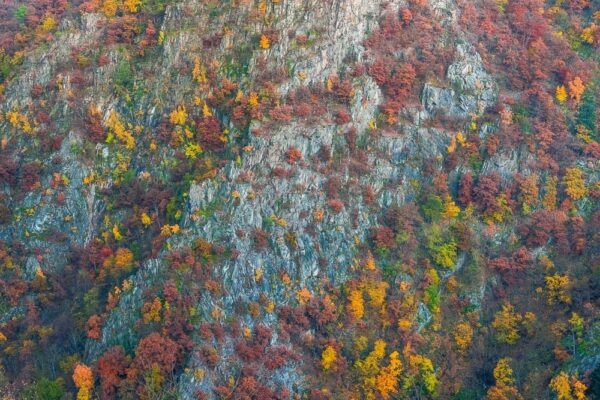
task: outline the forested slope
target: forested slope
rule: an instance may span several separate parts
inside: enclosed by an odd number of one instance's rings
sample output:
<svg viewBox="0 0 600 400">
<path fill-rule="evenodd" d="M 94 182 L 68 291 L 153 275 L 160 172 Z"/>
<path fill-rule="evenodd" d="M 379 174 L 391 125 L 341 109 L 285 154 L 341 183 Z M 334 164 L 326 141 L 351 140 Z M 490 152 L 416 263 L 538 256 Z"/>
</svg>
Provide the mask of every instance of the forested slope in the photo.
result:
<svg viewBox="0 0 600 400">
<path fill-rule="evenodd" d="M 109 0 L 4 0 L 0 15 L 0 395 L 7 399 L 578 399 L 600 399 L 600 146 L 598 140 L 600 89 L 600 0 Z"/>
</svg>

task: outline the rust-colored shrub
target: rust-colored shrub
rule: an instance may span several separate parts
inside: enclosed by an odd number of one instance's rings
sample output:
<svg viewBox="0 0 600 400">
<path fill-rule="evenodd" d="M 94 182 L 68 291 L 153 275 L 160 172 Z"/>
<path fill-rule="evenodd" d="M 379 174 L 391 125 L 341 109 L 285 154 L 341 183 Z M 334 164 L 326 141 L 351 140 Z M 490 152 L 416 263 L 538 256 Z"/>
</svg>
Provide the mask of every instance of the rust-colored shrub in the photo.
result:
<svg viewBox="0 0 600 400">
<path fill-rule="evenodd" d="M 388 227 L 384 226 L 380 226 L 371 229 L 371 233 L 370 235 L 371 239 L 377 248 L 388 249 L 393 247 L 395 243 L 395 239 L 393 231 Z"/>
<path fill-rule="evenodd" d="M 268 246 L 269 242 L 268 241 L 268 235 L 263 229 L 259 228 L 255 228 L 252 232 L 252 237 L 255 249 L 259 251 L 265 250 Z"/>
</svg>

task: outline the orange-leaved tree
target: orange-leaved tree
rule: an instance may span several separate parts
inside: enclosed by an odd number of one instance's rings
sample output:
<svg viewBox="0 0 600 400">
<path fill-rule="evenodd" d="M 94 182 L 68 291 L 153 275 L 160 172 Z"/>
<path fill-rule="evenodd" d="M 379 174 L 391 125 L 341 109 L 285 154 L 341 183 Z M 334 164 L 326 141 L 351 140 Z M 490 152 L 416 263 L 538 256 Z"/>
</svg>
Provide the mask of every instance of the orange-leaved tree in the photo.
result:
<svg viewBox="0 0 600 400">
<path fill-rule="evenodd" d="M 94 385 L 94 381 L 93 374 L 91 368 L 83 364 L 79 363 L 75 366 L 72 378 L 75 385 L 79 390 L 77 396 L 77 400 L 88 400 L 90 397 L 90 392 Z"/>
</svg>

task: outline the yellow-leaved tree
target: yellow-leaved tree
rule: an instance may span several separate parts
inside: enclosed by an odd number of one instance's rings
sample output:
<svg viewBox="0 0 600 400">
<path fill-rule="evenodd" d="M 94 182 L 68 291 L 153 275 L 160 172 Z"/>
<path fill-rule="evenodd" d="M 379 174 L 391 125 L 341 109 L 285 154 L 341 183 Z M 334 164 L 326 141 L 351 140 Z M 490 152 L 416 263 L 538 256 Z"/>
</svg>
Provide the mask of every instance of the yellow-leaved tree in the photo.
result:
<svg viewBox="0 0 600 400">
<path fill-rule="evenodd" d="M 386 367 L 382 368 L 376 378 L 376 387 L 383 399 L 388 400 L 390 396 L 398 393 L 398 379 L 402 371 L 402 364 L 399 358 L 399 353 L 395 351 L 389 355 L 389 363 Z"/>
<path fill-rule="evenodd" d="M 101 10 L 104 15 L 109 18 L 111 18 L 115 16 L 117 12 L 119 6 L 117 0 L 104 0 L 102 6 Z"/>
<path fill-rule="evenodd" d="M 574 376 L 570 377 L 567 373 L 563 371 L 552 379 L 549 386 L 556 395 L 557 400 L 582 400 L 586 399 L 585 391 L 588 390 L 586 386 Z"/>
<path fill-rule="evenodd" d="M 372 271 L 376 269 L 376 264 L 373 256 L 370 250 L 369 250 L 367 254 L 367 256 L 365 260 L 365 270 L 370 271 Z"/>
<path fill-rule="evenodd" d="M 558 302 L 562 302 L 567 304 L 571 303 L 571 296 L 569 292 L 570 284 L 570 280 L 569 276 L 556 273 L 553 276 L 545 276 L 547 301 L 549 305 L 554 304 Z"/>
<path fill-rule="evenodd" d="M 264 35 L 261 35 L 259 42 L 259 47 L 262 49 L 269 49 L 270 45 L 270 41 L 268 37 L 267 36 L 263 34 Z"/>
<path fill-rule="evenodd" d="M 570 198 L 574 200 L 578 200 L 584 198 L 588 193 L 583 176 L 583 172 L 579 168 L 575 167 L 570 167 L 566 169 L 565 175 L 563 179 L 563 183 L 565 186 L 565 191 Z"/>
<path fill-rule="evenodd" d="M 382 340 L 377 340 L 374 344 L 374 348 L 364 359 L 360 359 L 355 362 L 355 367 L 362 379 L 362 383 L 360 388 L 364 394 L 365 398 L 373 398 L 373 395 L 377 387 L 377 378 L 380 372 L 380 363 L 385 357 L 386 342 Z"/>
<path fill-rule="evenodd" d="M 443 216 L 448 219 L 453 219 L 457 217 L 460 213 L 460 208 L 454 201 L 450 195 L 446 195 L 444 199 L 444 212 Z"/>
<path fill-rule="evenodd" d="M 192 71 L 192 76 L 193 80 L 197 81 L 197 82 L 202 84 L 207 83 L 206 71 L 202 62 L 200 58 L 198 57 L 197 56 L 194 60 L 194 67 Z"/>
<path fill-rule="evenodd" d="M 364 314 L 364 300 L 362 291 L 358 289 L 350 290 L 349 299 L 349 303 L 348 307 L 349 311 L 355 319 L 361 319 Z"/>
<path fill-rule="evenodd" d="M 124 144 L 126 149 L 130 150 L 134 149 L 135 145 L 135 139 L 125 125 L 121 120 L 119 115 L 116 111 L 112 111 L 108 119 L 107 124 L 109 131 L 106 140 L 107 144 L 108 143 L 112 142 L 115 136 Z"/>
<path fill-rule="evenodd" d="M 146 227 L 147 227 L 152 224 L 152 219 L 147 213 L 143 212 L 140 216 L 140 220 L 143 226 Z"/>
<path fill-rule="evenodd" d="M 496 338 L 500 343 L 514 344 L 520 337 L 518 326 L 522 319 L 522 315 L 515 312 L 514 306 L 509 303 L 503 305 L 501 310 L 496 313 L 492 325 L 496 332 Z"/>
<path fill-rule="evenodd" d="M 188 115 L 186 109 L 184 105 L 181 105 L 171 112 L 170 117 L 170 122 L 174 125 L 185 125 Z"/>
<path fill-rule="evenodd" d="M 53 16 L 49 15 L 47 15 L 43 20 L 40 26 L 40 30 L 45 33 L 49 32 L 55 28 L 57 24 L 56 21 Z"/>
<path fill-rule="evenodd" d="M 496 366 L 493 371 L 493 375 L 495 379 L 496 384 L 488 390 L 485 400 L 522 400 L 523 398 L 515 386 L 515 381 L 512 368 L 510 366 L 511 358 L 503 358 L 498 361 Z"/>
<path fill-rule="evenodd" d="M 130 267 L 133 263 L 134 256 L 130 249 L 124 248 L 120 248 L 116 251 L 115 258 L 115 266 L 118 268 L 122 269 Z"/>
<path fill-rule="evenodd" d="M 464 354 L 471 344 L 473 336 L 473 330 L 469 322 L 465 321 L 464 322 L 458 323 L 455 328 L 453 334 L 455 343 L 460 353 Z"/>
<path fill-rule="evenodd" d="M 408 355 L 408 363 L 409 377 L 405 384 L 411 384 L 412 381 L 418 378 L 421 383 L 428 393 L 434 397 L 437 397 L 437 388 L 439 382 L 435 373 L 432 361 L 428 358 L 419 354 L 409 355 L 405 354 L 406 358 Z"/>
<path fill-rule="evenodd" d="M 549 176 L 546 181 L 544 188 L 545 193 L 542 202 L 542 204 L 546 210 L 552 211 L 556 209 L 557 193 L 557 187 L 558 179 L 554 176 Z"/>
<path fill-rule="evenodd" d="M 558 102 L 563 103 L 567 100 L 568 97 L 566 89 L 564 85 L 560 85 L 556 87 L 555 96 Z"/>
<path fill-rule="evenodd" d="M 386 292 L 389 287 L 388 283 L 384 281 L 374 281 L 368 282 L 365 286 L 365 290 L 369 298 L 369 304 L 372 308 L 381 312 L 385 312 L 384 308 L 386 295 Z"/>
<path fill-rule="evenodd" d="M 323 351 L 321 357 L 321 364 L 324 370 L 328 370 L 330 369 L 337 359 L 337 353 L 335 349 L 335 348 L 330 345 L 328 345 Z"/>
<path fill-rule="evenodd" d="M 143 4 L 141 0 L 124 0 L 123 3 L 123 8 L 126 12 L 131 13 L 136 13 L 139 11 L 139 7 Z"/>
</svg>

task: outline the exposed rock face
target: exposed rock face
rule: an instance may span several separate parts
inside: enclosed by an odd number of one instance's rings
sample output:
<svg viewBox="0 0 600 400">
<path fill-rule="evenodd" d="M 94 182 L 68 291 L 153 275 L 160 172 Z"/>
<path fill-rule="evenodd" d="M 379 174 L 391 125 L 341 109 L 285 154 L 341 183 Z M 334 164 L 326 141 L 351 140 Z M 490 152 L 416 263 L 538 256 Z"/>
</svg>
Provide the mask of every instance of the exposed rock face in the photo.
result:
<svg viewBox="0 0 600 400">
<path fill-rule="evenodd" d="M 74 135 L 70 135 L 64 142 L 59 153 L 64 162 L 63 176 L 70 182 L 62 191 L 64 198 L 62 206 L 57 208 L 52 199 L 35 192 L 28 195 L 21 203 L 24 210 L 36 210 L 32 213 L 26 211 L 21 219 L 13 224 L 0 229 L 0 237 L 9 243 L 13 238 L 29 237 L 28 246 L 44 249 L 46 258 L 45 267 L 53 269 L 60 268 L 65 264 L 64 254 L 72 244 L 82 245 L 89 241 L 95 233 L 95 226 L 102 206 L 100 201 L 96 199 L 94 194 L 95 188 L 85 188 L 81 181 L 88 172 L 88 168 L 83 165 L 72 150 L 81 144 L 80 139 Z M 28 272 L 34 273 L 37 268 Z"/>
<path fill-rule="evenodd" d="M 327 179 L 326 173 L 316 170 L 308 161 L 319 154 L 322 148 L 330 148 L 335 152 L 344 143 L 343 130 L 333 125 L 314 128 L 291 124 L 250 139 L 251 151 L 243 156 L 242 164 L 232 163 L 223 169 L 216 178 L 189 187 L 189 206 L 182 228 L 187 234 L 172 243 L 174 247 L 188 244 L 196 237 L 229 242 L 239 253 L 237 258 L 220 266 L 223 282 L 229 293 L 224 299 L 224 306 L 231 307 L 236 299 L 256 300 L 262 290 L 275 297 L 283 297 L 281 286 L 272 286 L 272 279 L 266 279 L 259 285 L 254 280 L 256 270 L 261 269 L 264 275 L 273 278 L 283 271 L 294 279 L 309 285 L 312 280 L 325 276 L 333 281 L 344 279 L 344 272 L 352 263 L 355 244 L 364 240 L 369 227 L 375 225 L 377 217 L 363 207 L 361 193 L 348 193 L 343 209 L 338 213 L 328 212 L 323 188 Z M 269 51 L 269 62 L 276 66 L 293 65 L 294 78 L 279 88 L 281 95 L 302 83 L 322 82 L 339 70 L 345 57 L 363 58 L 362 43 L 367 32 L 375 27 L 381 10 L 379 2 L 358 0 L 325 2 L 289 1 L 277 9 L 275 28 L 282 32 L 279 43 Z M 161 116 L 156 110 L 156 99 L 162 102 L 173 97 L 166 93 L 164 82 L 170 81 L 168 71 L 182 62 L 186 53 L 198 51 L 200 40 L 197 32 L 186 30 L 186 26 L 203 25 L 214 31 L 223 29 L 222 21 L 208 17 L 199 2 L 192 1 L 167 7 L 161 30 L 177 32 L 166 39 L 156 67 L 157 74 L 163 81 L 151 86 L 141 104 L 148 104 L 144 124 L 155 126 Z M 141 307 L 143 288 L 161 277 L 162 260 L 147 262 L 133 280 L 133 289 L 122 295 L 118 307 L 112 311 L 104 324 L 100 341 L 88 341 L 85 358 L 92 361 L 111 345 L 133 343 L 138 339 L 133 328 L 136 316 L 130 311 Z M 357 89 L 350 109 L 353 120 L 359 131 L 364 131 L 373 118 L 382 99 L 381 91 L 369 77 L 365 77 L 363 85 Z M 118 106 L 109 94 L 102 95 L 104 82 L 111 77 L 122 58 L 117 52 L 109 54 L 111 62 L 97 71 L 95 76 L 94 103 L 104 110 L 105 119 Z M 90 211 L 76 219 L 87 224 L 78 228 L 78 232 L 86 232 L 94 227 L 94 208 L 88 210 L 87 201 L 93 198 L 94 185 L 84 188 L 73 184 L 73 201 L 83 202 L 77 212 Z M 272 177 L 272 170 L 277 167 L 290 168 L 283 155 L 292 147 L 300 150 L 304 161 L 299 161 L 292 177 L 280 179 Z M 293 27 L 297 35 L 317 31 L 317 45 L 310 48 L 296 48 L 285 33 Z M 268 251 L 255 250 L 250 233 L 254 228 L 262 228 L 269 224 L 271 234 Z M 191 398 L 198 385 L 193 376 L 183 375 L 180 387 L 182 398 Z M 304 232 L 318 209 L 325 213 L 324 222 L 312 236 Z M 274 382 L 302 382 L 301 377 L 294 375 L 293 366 L 273 376 Z M 108 166 L 114 167 L 115 162 L 104 145 L 98 145 L 96 151 Z M 380 188 L 384 184 L 372 178 L 388 166 L 376 167 L 362 179 Z M 196 211 L 207 208 L 218 209 L 211 216 L 194 221 L 190 216 Z M 259 72 L 254 56 L 248 59 L 248 73 L 252 76 Z M 297 232 L 295 248 L 291 248 L 285 238 L 287 232 Z M 207 316 L 213 305 L 208 299 L 198 307 Z M 87 173 L 85 168 L 75 168 L 78 174 L 73 177 L 78 183 Z M 251 33 L 235 32 L 236 41 L 247 39 Z M 233 40 L 225 37 L 220 47 L 225 51 Z M 359 223 L 351 221 L 350 210 L 357 210 Z M 387 179 L 391 182 L 401 178 L 395 170 Z M 222 359 L 226 359 L 226 351 L 234 351 L 231 343 L 223 349 Z M 202 384 L 204 389 L 210 389 L 210 379 L 205 379 Z M 238 229 L 247 232 L 245 238 L 237 238 Z M 94 17 L 90 15 L 84 22 L 86 27 Z M 199 361 L 192 359 L 189 367 L 195 367 Z M 83 35 L 77 37 L 81 44 L 86 39 Z M 86 240 L 86 236 L 79 234 L 78 241 Z M 403 196 L 398 189 L 395 201 Z M 300 72 L 306 77 L 302 82 L 298 77 Z M 95 201 L 93 207 L 103 207 Z"/>
<path fill-rule="evenodd" d="M 307 83 L 321 82 L 332 74 L 337 74 L 338 70 L 342 65 L 344 57 L 353 56 L 360 58 L 363 50 L 362 45 L 366 33 L 376 25 L 382 1 L 357 0 L 324 2 L 310 1 L 289 1 L 281 9 L 279 15 L 281 19 L 276 26 L 283 32 L 295 30 L 297 35 L 305 34 L 311 31 L 318 30 L 322 39 L 321 44 L 309 51 L 293 51 L 291 39 L 283 34 L 279 44 L 273 53 L 273 62 L 279 65 L 292 62 L 295 72 L 305 72 Z"/>
<path fill-rule="evenodd" d="M 6 94 L 6 100 L 2 105 L 3 110 L 8 110 L 13 109 L 18 106 L 24 106 L 29 99 L 29 95 L 34 84 L 45 85 L 51 80 L 60 64 L 70 57 L 73 48 L 82 47 L 95 43 L 99 40 L 99 35 L 98 22 L 100 17 L 96 14 L 84 14 L 82 21 L 78 24 L 72 21 L 65 21 L 66 26 L 60 27 L 68 31 L 61 38 L 61 40 L 53 41 L 51 47 L 47 50 L 32 54 L 26 62 L 27 66 L 19 76 L 18 80 L 7 87 Z"/>
<path fill-rule="evenodd" d="M 467 118 L 471 115 L 481 114 L 486 108 L 494 104 L 497 98 L 496 85 L 492 77 L 484 70 L 480 56 L 472 45 L 467 43 L 459 43 L 456 47 L 455 60 L 448 66 L 446 78 L 452 88 L 439 88 L 429 84 L 425 85 L 422 96 L 424 109 L 431 114 L 439 112 L 454 118 Z"/>
<path fill-rule="evenodd" d="M 87 360 L 95 360 L 109 347 L 115 345 L 129 346 L 135 344 L 139 338 L 134 328 L 135 322 L 138 316 L 130 311 L 140 308 L 143 304 L 142 293 L 143 288 L 159 279 L 163 266 L 160 260 L 149 260 L 132 279 L 132 289 L 120 298 L 119 306 L 112 311 L 105 324 L 100 340 L 91 340 L 87 341 L 86 346 L 85 356 Z"/>
<path fill-rule="evenodd" d="M 244 157 L 241 165 L 231 164 L 214 180 L 190 187 L 190 212 L 218 205 L 219 211 L 207 219 L 186 223 L 193 235 L 213 240 L 226 238 L 239 253 L 236 259 L 222 266 L 223 280 L 231 295 L 224 302 L 231 307 L 236 300 L 256 301 L 262 291 L 274 297 L 284 298 L 284 288 L 275 283 L 279 274 L 284 272 L 297 281 L 309 286 L 319 278 L 327 278 L 334 282 L 344 279 L 344 273 L 351 265 L 356 243 L 363 241 L 369 228 L 377 223 L 376 218 L 364 207 L 361 193 L 348 193 L 343 209 L 336 213 L 327 210 L 327 200 L 323 189 L 328 178 L 326 173 L 317 170 L 307 161 L 320 157 L 319 152 L 330 148 L 334 153 L 344 144 L 343 131 L 335 126 L 308 128 L 294 123 L 253 138 L 249 144 L 253 149 Z M 379 2 L 355 0 L 357 1 L 310 4 L 303 2 L 288 2 L 281 10 L 281 21 L 278 27 L 283 32 L 293 27 L 300 33 L 314 29 L 311 25 L 326 27 L 327 31 L 322 33 L 322 41 L 312 53 L 290 49 L 291 42 L 284 36 L 273 52 L 271 61 L 278 65 L 291 60 L 297 73 L 302 72 L 308 82 L 321 82 L 337 72 L 346 56 L 363 57 L 362 42 L 370 24 L 375 23 L 379 10 Z M 351 107 L 352 119 L 362 132 L 374 117 L 382 97 L 380 90 L 370 78 L 365 78 L 364 83 L 356 92 Z M 293 167 L 294 175 L 288 178 L 275 178 L 271 172 L 277 168 L 291 168 L 284 156 L 291 147 L 301 152 L 303 160 Z M 191 398 L 196 389 L 210 390 L 210 380 L 199 382 L 191 375 L 182 377 L 180 388 L 182 398 Z M 297 375 L 293 364 L 280 370 L 271 378 L 274 384 L 293 382 L 302 387 L 302 377 Z M 268 251 L 256 250 L 250 232 L 267 227 L 271 235 Z M 325 212 L 324 220 L 313 234 L 308 234 L 308 227 L 313 221 L 315 212 Z M 257 283 L 253 280 L 258 270 L 270 278 Z M 290 246 L 285 237 L 288 232 L 296 233 L 294 246 Z M 301 82 L 297 79 L 279 90 L 283 93 Z M 201 360 L 191 360 L 191 370 L 202 365 Z M 237 238 L 236 231 L 247 232 L 244 238 Z M 372 174 L 366 174 L 363 179 L 372 183 Z M 358 217 L 353 220 L 349 210 L 354 210 Z M 199 308 L 210 309 L 211 304 L 202 304 Z M 248 327 L 255 323 L 251 320 L 247 320 Z M 346 186 L 347 175 L 341 183 Z"/>
<path fill-rule="evenodd" d="M 271 171 L 276 168 L 290 168 L 284 156 L 289 148 L 298 148 L 306 161 L 318 156 L 323 147 L 335 150 L 343 144 L 343 131 L 333 125 L 309 129 L 294 123 L 253 138 L 249 144 L 252 148 L 240 165 L 232 163 L 214 180 L 191 186 L 189 197 L 190 212 L 217 206 L 219 210 L 210 217 L 195 222 L 188 219 L 186 224 L 192 236 L 214 240 L 226 238 L 240 252 L 236 259 L 222 266 L 223 280 L 231 292 L 224 302 L 232 307 L 234 300 L 256 301 L 262 291 L 280 299 L 285 297 L 284 288 L 269 279 L 256 284 L 254 277 L 258 269 L 271 278 L 284 271 L 304 286 L 324 277 L 334 282 L 344 280 L 345 272 L 353 263 L 355 244 L 365 240 L 369 228 L 377 225 L 378 216 L 365 207 L 361 193 L 349 192 L 342 211 L 334 213 L 326 207 L 326 197 L 323 190 L 328 177 L 303 161 L 294 167 L 295 173 L 289 178 L 274 178 Z M 420 126 L 422 120 L 441 112 L 459 120 L 480 113 L 496 99 L 495 83 L 483 68 L 480 57 L 471 45 L 464 43 L 457 46 L 456 58 L 448 69 L 446 80 L 457 89 L 441 89 L 427 83 L 422 93 L 423 112 L 416 110 L 407 110 L 415 124 L 403 124 L 404 136 L 383 136 L 373 141 L 369 147 L 380 157 L 370 159 L 371 169 L 360 179 L 373 186 L 380 206 L 401 205 L 415 197 L 409 182 L 413 179 L 422 179 L 422 171 L 410 165 L 410 159 L 442 156 L 450 139 L 450 133 Z M 316 82 L 322 81 L 339 68 L 347 50 L 360 60 L 364 56 L 361 44 L 369 16 L 377 11 L 376 2 L 357 1 L 353 2 L 332 2 L 331 9 L 323 5 L 311 9 L 310 22 L 326 17 L 330 30 L 316 55 L 302 54 L 295 63 L 295 70 L 303 71 Z M 353 120 L 361 133 L 374 117 L 383 96 L 373 81 L 367 76 L 356 93 L 351 107 Z M 239 239 L 235 231 L 249 232 L 266 226 L 271 234 L 269 252 L 255 249 L 251 235 Z M 211 389 L 206 379 L 199 383 L 193 376 L 183 375 L 180 386 L 182 398 L 191 398 L 195 389 Z M 294 18 L 301 10 L 301 3 L 289 2 L 283 10 L 282 28 L 299 24 Z M 302 386 L 302 377 L 297 375 L 292 364 L 273 377 L 273 384 L 292 381 Z M 316 210 L 325 210 L 325 220 L 312 235 L 306 233 Z M 284 39 L 274 52 L 275 60 L 290 60 L 289 43 Z M 431 321 L 431 313 L 423 303 L 419 305 L 418 319 L 420 330 Z M 438 2 L 448 19 L 455 18 L 456 8 L 452 3 Z M 286 241 L 286 232 L 296 232 L 297 247 L 293 248 Z M 191 360 L 190 369 L 202 366 L 201 360 Z M 206 303 L 198 308 L 209 310 L 212 304 Z M 251 327 L 255 322 L 249 319 L 243 322 Z M 358 217 L 352 218 L 350 210 L 354 211 Z"/>
<path fill-rule="evenodd" d="M 47 252 L 47 268 L 59 268 L 64 265 L 64 253 L 69 247 L 71 242 L 81 245 L 90 240 L 95 233 L 94 228 L 96 218 L 101 206 L 95 197 L 94 189 L 83 188 L 82 179 L 89 171 L 75 152 L 81 148 L 82 140 L 75 132 L 71 132 L 61 146 L 58 156 L 64 160 L 63 176 L 69 181 L 64 190 L 64 206 L 57 208 L 48 197 L 36 192 L 31 193 L 19 205 L 25 210 L 35 210 L 33 214 L 25 212 L 23 218 L 10 225 L 0 226 L 0 238 L 9 243 L 16 238 L 32 237 L 28 244 L 32 248 L 40 248 Z M 0 111 L 4 113 L 26 107 L 29 100 L 33 85 L 45 86 L 49 82 L 62 62 L 69 57 L 73 48 L 86 46 L 98 40 L 97 14 L 86 14 L 81 22 L 80 28 L 64 35 L 62 39 L 54 42 L 48 50 L 31 55 L 26 61 L 26 67 L 16 80 L 7 87 L 4 100 L 0 106 Z M 71 116 L 68 106 L 59 101 L 54 111 L 66 120 Z M 27 159 L 27 138 L 23 138 L 23 159 Z M 64 81 L 65 87 L 63 95 L 69 90 L 68 76 Z M 42 185 L 46 185 L 52 176 L 42 177 Z M 37 160 L 43 165 L 50 165 L 52 160 Z M 53 244 L 48 246 L 48 237 L 54 237 Z M 6 132 L 11 130 L 5 125 Z"/>
<path fill-rule="evenodd" d="M 493 104 L 496 98 L 495 85 L 493 79 L 484 69 L 482 62 L 481 57 L 472 45 L 467 43 L 462 43 L 457 45 L 456 60 L 448 67 L 447 76 L 449 82 L 463 91 L 472 91 L 483 103 L 484 107 Z"/>
</svg>

